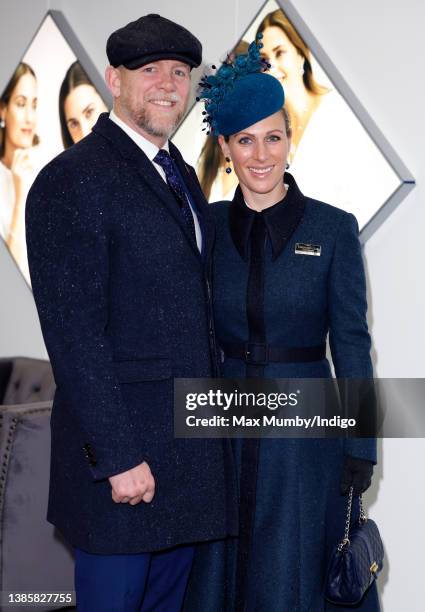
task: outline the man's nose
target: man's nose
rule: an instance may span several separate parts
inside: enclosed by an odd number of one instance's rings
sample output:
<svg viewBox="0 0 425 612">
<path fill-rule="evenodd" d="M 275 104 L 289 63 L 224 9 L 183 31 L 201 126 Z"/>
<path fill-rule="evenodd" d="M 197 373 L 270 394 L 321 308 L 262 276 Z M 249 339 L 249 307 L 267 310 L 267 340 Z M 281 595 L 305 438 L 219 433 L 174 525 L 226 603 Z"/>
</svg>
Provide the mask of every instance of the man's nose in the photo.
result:
<svg viewBox="0 0 425 612">
<path fill-rule="evenodd" d="M 174 91 L 176 87 L 172 73 L 166 72 L 165 71 L 161 74 L 161 78 L 158 86 L 166 91 Z"/>
</svg>

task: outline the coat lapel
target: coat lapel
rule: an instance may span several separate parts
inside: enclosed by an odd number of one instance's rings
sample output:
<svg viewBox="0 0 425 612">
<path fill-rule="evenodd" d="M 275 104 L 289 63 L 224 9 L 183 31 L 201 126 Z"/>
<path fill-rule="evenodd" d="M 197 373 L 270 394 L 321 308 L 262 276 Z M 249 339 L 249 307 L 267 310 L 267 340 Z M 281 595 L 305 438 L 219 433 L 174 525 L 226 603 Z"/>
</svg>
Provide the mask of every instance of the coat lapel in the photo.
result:
<svg viewBox="0 0 425 612">
<path fill-rule="evenodd" d="M 197 257 L 200 262 L 202 262 L 199 251 L 191 236 L 177 202 L 170 189 L 143 151 L 137 145 L 120 127 L 110 120 L 107 113 L 102 113 L 93 129 L 93 131 L 99 134 L 111 142 L 119 151 L 122 157 L 132 162 L 139 175 L 152 192 L 167 209 L 170 214 L 179 226 Z"/>
</svg>

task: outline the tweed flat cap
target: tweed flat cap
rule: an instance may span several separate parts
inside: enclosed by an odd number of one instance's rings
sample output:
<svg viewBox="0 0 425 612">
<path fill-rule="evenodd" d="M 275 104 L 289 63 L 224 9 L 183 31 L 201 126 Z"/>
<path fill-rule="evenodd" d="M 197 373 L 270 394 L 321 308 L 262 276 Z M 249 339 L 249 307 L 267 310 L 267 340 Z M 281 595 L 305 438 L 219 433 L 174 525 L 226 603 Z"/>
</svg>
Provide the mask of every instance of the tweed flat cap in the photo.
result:
<svg viewBox="0 0 425 612">
<path fill-rule="evenodd" d="M 135 69 L 153 61 L 164 59 L 174 59 L 182 61 L 193 67 L 199 66 L 202 60 L 202 46 L 199 40 L 185 28 L 157 14 L 149 14 L 136 20 L 117 30 L 110 35 L 107 42 L 106 51 L 110 64 L 115 67 L 122 65 L 129 69 Z"/>
</svg>

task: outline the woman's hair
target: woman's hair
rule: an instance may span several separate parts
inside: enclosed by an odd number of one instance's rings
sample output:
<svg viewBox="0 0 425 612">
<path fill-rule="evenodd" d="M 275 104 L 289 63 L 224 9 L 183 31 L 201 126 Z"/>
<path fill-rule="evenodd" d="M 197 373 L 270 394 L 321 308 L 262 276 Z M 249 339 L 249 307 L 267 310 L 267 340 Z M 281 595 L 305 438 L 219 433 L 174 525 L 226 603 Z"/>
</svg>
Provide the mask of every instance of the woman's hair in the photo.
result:
<svg viewBox="0 0 425 612">
<path fill-rule="evenodd" d="M 304 68 L 303 79 L 306 89 L 314 94 L 320 95 L 326 93 L 329 89 L 317 83 L 313 74 L 311 62 L 311 54 L 309 49 L 291 23 L 284 14 L 281 9 L 277 9 L 264 17 L 257 29 L 257 35 L 264 32 L 267 27 L 278 27 L 283 31 L 299 53 L 304 59 Z"/>
<path fill-rule="evenodd" d="M 59 114 L 61 129 L 62 140 L 65 150 L 74 144 L 74 143 L 68 129 L 64 107 L 67 96 L 77 87 L 81 85 L 88 85 L 93 86 L 93 85 L 86 73 L 78 61 L 75 61 L 69 68 L 61 85 L 59 96 Z"/>
<path fill-rule="evenodd" d="M 225 160 L 219 144 L 216 137 L 212 134 L 206 138 L 206 140 L 200 154 L 198 170 L 200 184 L 207 200 L 209 199 L 211 192 L 212 186 L 217 176 L 220 167 L 224 165 Z M 246 53 L 249 45 L 246 41 L 242 40 L 238 44 L 229 55 L 230 57 Z"/>
<path fill-rule="evenodd" d="M 9 103 L 14 90 L 22 76 L 26 74 L 31 74 L 36 80 L 36 76 L 34 71 L 28 64 L 21 62 L 16 69 L 8 83 L 0 98 L 0 108 L 7 107 Z M 0 129 L 0 158 L 4 156 L 5 138 L 6 127 Z M 39 139 L 37 135 L 34 135 L 33 142 L 33 147 L 39 143 Z"/>
</svg>

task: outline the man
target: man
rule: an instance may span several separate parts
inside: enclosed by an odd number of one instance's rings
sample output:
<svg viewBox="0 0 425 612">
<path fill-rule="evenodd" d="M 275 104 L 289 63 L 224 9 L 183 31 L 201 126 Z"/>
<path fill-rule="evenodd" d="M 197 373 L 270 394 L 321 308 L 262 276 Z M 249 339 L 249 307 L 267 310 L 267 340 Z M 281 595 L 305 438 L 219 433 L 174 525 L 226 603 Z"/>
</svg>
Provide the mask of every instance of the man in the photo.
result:
<svg viewBox="0 0 425 612">
<path fill-rule="evenodd" d="M 113 112 L 101 115 L 91 134 L 52 161 L 38 176 L 27 200 L 27 240 L 32 284 L 46 346 L 49 352 L 57 386 L 52 415 L 52 455 L 48 518 L 76 548 L 76 598 L 80 611 L 180 610 L 192 559 L 193 543 L 222 537 L 235 532 L 233 489 L 226 486 L 225 472 L 228 449 L 220 440 L 173 439 L 173 377 L 208 377 L 216 371 L 209 273 L 213 231 L 206 204 L 195 175 L 168 138 L 186 111 L 189 96 L 191 68 L 201 63 L 201 44 L 183 27 L 157 15 L 147 15 L 114 32 L 108 39 L 106 81 L 114 99 Z"/>
</svg>

